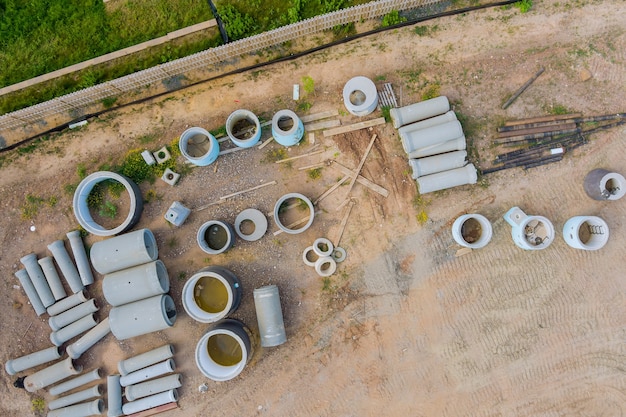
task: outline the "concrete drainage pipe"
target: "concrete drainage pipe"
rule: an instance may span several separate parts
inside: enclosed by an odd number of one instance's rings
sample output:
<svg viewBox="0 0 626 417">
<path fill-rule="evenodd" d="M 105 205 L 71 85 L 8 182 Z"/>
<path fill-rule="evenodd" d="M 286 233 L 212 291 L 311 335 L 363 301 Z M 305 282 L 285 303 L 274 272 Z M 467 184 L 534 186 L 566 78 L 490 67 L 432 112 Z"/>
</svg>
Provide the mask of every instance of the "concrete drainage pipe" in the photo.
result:
<svg viewBox="0 0 626 417">
<path fill-rule="evenodd" d="M 469 164 L 463 167 L 436 173 L 417 178 L 416 182 L 419 184 L 419 193 L 423 194 L 468 184 L 475 184 L 477 181 L 477 171 L 473 164 Z"/>
<path fill-rule="evenodd" d="M 467 146 L 465 135 L 458 138 L 444 142 L 420 148 L 408 153 L 408 157 L 412 159 L 417 158 L 421 158 L 435 155 L 453 151 L 465 150 Z"/>
<path fill-rule="evenodd" d="M 263 237 L 267 230 L 268 224 L 267 219 L 263 213 L 259 210 L 250 208 L 251 209 L 246 209 L 237 215 L 234 226 L 237 235 L 242 239 L 248 241 L 257 241 Z M 254 229 L 249 233 L 245 233 L 243 229 L 247 223 L 252 223 Z"/>
<path fill-rule="evenodd" d="M 102 393 L 102 385 L 96 385 L 87 389 L 62 397 L 49 402 L 48 405 L 49 410 L 54 410 L 66 407 L 94 398 L 99 397 Z"/>
<path fill-rule="evenodd" d="M 487 218 L 479 214 L 468 214 L 460 216 L 456 219 L 452 226 L 452 234 L 454 239 L 459 245 L 470 248 L 475 249 L 481 248 L 487 245 L 490 241 L 492 237 L 492 228 L 491 224 Z"/>
<path fill-rule="evenodd" d="M 141 229 L 109 239 L 94 243 L 91 249 L 90 254 L 92 265 L 96 271 L 103 275 L 135 266 L 154 261 L 158 258 L 158 250 L 155 237 L 149 229 Z"/>
<path fill-rule="evenodd" d="M 399 135 L 404 148 L 407 153 L 409 153 L 418 149 L 438 144 L 464 136 L 461 124 L 458 120 L 451 121 L 422 129 L 411 131 Z"/>
<path fill-rule="evenodd" d="M 250 338 L 247 330 L 241 322 L 230 319 L 225 319 L 216 324 L 200 339 L 196 347 L 195 357 L 197 366 L 201 373 L 210 379 L 216 381 L 225 381 L 233 379 L 242 372 L 249 358 L 252 356 Z"/>
<path fill-rule="evenodd" d="M 256 313 L 262 347 L 273 347 L 285 343 L 287 339 L 284 324 L 278 287 L 275 285 L 270 285 L 254 289 L 253 294 Z"/>
<path fill-rule="evenodd" d="M 394 108 L 390 109 L 390 117 L 396 130 L 402 126 L 446 113 L 450 110 L 449 102 L 446 96 L 440 96 L 435 98 L 416 103 L 399 108 Z"/>
<path fill-rule="evenodd" d="M 304 134 L 304 125 L 300 118 L 291 110 L 280 110 L 273 116 L 272 123 L 272 136 L 276 142 L 284 146 L 292 146 L 297 144 L 302 138 Z"/>
<path fill-rule="evenodd" d="M 416 179 L 420 177 L 432 174 L 462 167 L 467 163 L 467 152 L 465 150 L 461 151 L 451 152 L 418 159 L 409 159 L 409 164 L 413 170 L 412 178 Z"/>
<path fill-rule="evenodd" d="M 343 93 L 344 104 L 347 110 L 352 114 L 358 116 L 365 116 L 373 112 L 376 108 L 378 104 L 378 94 L 374 82 L 363 76 L 358 76 L 349 80 L 344 86 Z"/>
<path fill-rule="evenodd" d="M 584 180 L 584 189 L 588 196 L 595 200 L 608 200 L 613 201 L 622 198 L 626 193 L 626 180 L 621 174 L 602 169 L 594 169 L 588 173 Z"/>
<path fill-rule="evenodd" d="M 107 393 L 108 407 L 107 417 L 118 417 L 123 414 L 122 407 L 122 388 L 120 384 L 120 376 L 118 373 L 113 375 L 107 375 Z"/>
<path fill-rule="evenodd" d="M 82 365 L 75 365 L 74 360 L 70 357 L 65 359 L 26 377 L 24 381 L 24 386 L 27 391 L 31 393 L 60 381 L 72 375 L 79 374 L 82 370 Z"/>
<path fill-rule="evenodd" d="M 197 242 L 200 248 L 206 253 L 212 255 L 217 255 L 226 251 L 232 247 L 234 243 L 234 231 L 231 225 L 225 222 L 217 220 L 210 220 L 202 225 L 197 232 Z"/>
<path fill-rule="evenodd" d="M 316 262 L 319 258 L 316 251 L 315 251 L 313 246 L 308 246 L 303 252 L 302 259 L 303 257 L 303 262 L 308 266 L 314 267 Z"/>
<path fill-rule="evenodd" d="M 274 209 L 274 219 L 278 227 L 284 232 L 290 234 L 298 234 L 303 232 L 309 228 L 313 222 L 315 214 L 313 205 L 310 199 L 299 193 L 289 193 L 282 196 L 276 203 Z M 300 201 L 307 206 L 309 214 L 308 219 L 301 219 L 291 223 L 284 225 L 281 218 L 284 212 L 286 214 L 293 211 L 291 209 L 293 205 L 298 206 L 299 203 L 288 205 L 284 204 L 293 199 Z M 301 228 L 291 228 L 300 224 L 306 221 L 306 223 Z"/>
<path fill-rule="evenodd" d="M 49 411 L 46 417 L 74 417 L 81 416 L 79 417 L 98 415 L 102 414 L 104 410 L 104 401 L 101 399 L 97 399 L 90 402 L 81 403 L 58 409 Z"/>
<path fill-rule="evenodd" d="M 37 292 L 35 287 L 32 282 L 28 273 L 25 269 L 21 269 L 13 273 L 19 281 L 26 294 L 31 305 L 38 316 L 40 316 L 46 312 L 46 309 L 43 304 Z"/>
<path fill-rule="evenodd" d="M 119 373 L 123 376 L 138 370 L 173 357 L 174 353 L 174 347 L 170 343 L 127 359 L 119 361 L 117 366 Z"/>
<path fill-rule="evenodd" d="M 149 333 L 166 329 L 173 326 L 177 317 L 175 305 L 173 300 L 168 294 L 152 297 L 113 308 L 110 311 L 109 315 L 111 331 L 117 340 L 123 340 Z"/>
<path fill-rule="evenodd" d="M 188 161 L 197 166 L 206 166 L 212 164 L 217 158 L 219 154 L 219 144 L 216 138 L 210 133 L 204 129 L 199 127 L 191 127 L 182 133 L 179 140 L 179 148 L 182 154 Z"/>
<path fill-rule="evenodd" d="M 5 364 L 5 369 L 9 375 L 13 375 L 17 373 L 34 367 L 61 358 L 62 351 L 58 346 L 53 346 L 21 357 L 9 360 Z"/>
<path fill-rule="evenodd" d="M 153 395 L 137 400 L 129 402 L 123 405 L 122 410 L 125 415 L 138 415 L 136 414 L 168 403 L 177 402 L 179 397 L 176 388 L 168 391 Z"/>
<path fill-rule="evenodd" d="M 87 231 L 92 234 L 99 236 L 113 236 L 124 232 L 130 229 L 139 221 L 143 208 L 143 203 L 141 191 L 137 185 L 130 179 L 117 173 L 106 171 L 99 171 L 88 176 L 80 182 L 74 194 L 73 203 L 73 207 L 74 213 L 80 225 Z M 128 214 L 121 224 L 111 229 L 107 229 L 95 222 L 90 212 L 87 201 L 90 193 L 97 184 L 108 180 L 112 180 L 121 183 L 128 193 L 130 198 L 130 209 Z"/>
<path fill-rule="evenodd" d="M 162 261 L 156 259 L 156 261 L 144 264 L 118 271 L 105 275 L 102 284 L 103 295 L 109 304 L 114 307 L 158 295 L 167 293 L 170 287 L 168 273 Z"/>
<path fill-rule="evenodd" d="M 324 257 L 320 257 L 315 263 L 315 269 L 319 276 L 326 277 L 331 276 L 335 272 L 337 267 L 336 262 L 332 256 L 326 256 Z"/>
<path fill-rule="evenodd" d="M 91 382 L 98 380 L 102 378 L 99 367 L 89 372 L 61 383 L 50 388 L 48 392 L 52 395 L 57 396 L 64 393 L 85 385 Z"/>
<path fill-rule="evenodd" d="M 516 245 L 521 248 L 527 250 L 539 250 L 547 248 L 553 242 L 555 233 L 553 225 L 548 219 L 542 216 L 528 216 L 518 207 L 512 207 L 503 217 L 512 228 L 512 237 Z"/>
<path fill-rule="evenodd" d="M 237 146 L 243 148 L 248 148 L 252 147 L 258 143 L 261 137 L 261 126 L 258 118 L 252 111 L 241 109 L 230 114 L 226 122 L 226 128 L 227 134 L 231 141 Z"/>
<path fill-rule="evenodd" d="M 129 401 L 134 401 L 140 398 L 146 397 L 173 389 L 180 388 L 182 385 L 182 374 L 173 374 L 170 375 L 127 386 L 124 391 L 125 398 Z"/>
<path fill-rule="evenodd" d="M 239 279 L 229 270 L 225 268 L 217 266 L 212 266 L 203 269 L 190 278 L 183 287 L 182 296 L 183 306 L 188 315 L 197 321 L 204 323 L 212 323 L 222 319 L 237 309 L 240 303 L 242 295 L 242 290 Z"/>
<path fill-rule="evenodd" d="M 433 117 L 417 122 L 405 125 L 397 129 L 399 134 L 400 135 L 404 135 L 409 132 L 426 128 L 445 123 L 451 121 L 457 120 L 455 112 L 451 110 L 441 115 Z"/>
<path fill-rule="evenodd" d="M 563 230 L 563 236 L 567 244 L 571 247 L 576 249 L 591 250 L 597 250 L 602 248 L 608 242 L 609 236 L 609 229 L 607 224 L 602 218 L 594 216 L 576 216 L 569 219 L 565 224 Z"/>
</svg>

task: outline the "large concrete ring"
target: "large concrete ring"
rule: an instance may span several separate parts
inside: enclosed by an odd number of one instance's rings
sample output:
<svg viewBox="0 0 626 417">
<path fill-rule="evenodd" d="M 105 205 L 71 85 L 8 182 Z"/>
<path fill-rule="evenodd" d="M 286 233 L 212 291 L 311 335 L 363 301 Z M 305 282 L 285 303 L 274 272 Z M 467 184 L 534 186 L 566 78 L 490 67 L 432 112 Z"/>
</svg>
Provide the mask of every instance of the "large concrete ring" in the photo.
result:
<svg viewBox="0 0 626 417">
<path fill-rule="evenodd" d="M 332 243 L 329 239 L 321 237 L 315 240 L 313 246 L 315 253 L 320 257 L 331 256 L 332 252 L 333 254 L 334 247 Z M 326 250 L 321 249 L 325 246 Z"/>
<path fill-rule="evenodd" d="M 378 104 L 378 94 L 374 82 L 363 76 L 358 76 L 349 80 L 344 86 L 343 93 L 344 104 L 347 110 L 352 114 L 358 116 L 365 116 L 373 112 L 376 108 Z"/>
<path fill-rule="evenodd" d="M 299 193 L 289 193 L 282 196 L 276 203 L 274 209 L 274 219 L 278 227 L 284 232 L 290 234 L 298 234 L 303 232 L 309 228 L 313 222 L 315 214 L 313 205 L 311 201 L 305 196 Z M 283 203 L 291 198 L 295 198 L 299 199 L 303 201 L 307 204 L 310 213 L 310 217 L 304 226 L 300 228 L 296 229 L 290 229 L 286 226 L 282 224 L 279 218 L 279 212 L 280 208 Z"/>
<path fill-rule="evenodd" d="M 315 263 L 315 269 L 319 276 L 324 277 L 331 276 L 335 272 L 337 267 L 336 262 L 330 255 L 326 257 L 320 257 Z M 327 268 L 323 269 L 323 265 L 329 264 Z"/>
<path fill-rule="evenodd" d="M 137 185 L 130 179 L 122 175 L 113 172 L 105 171 L 100 171 L 92 174 L 83 179 L 78 186 L 74 194 L 73 201 L 73 207 L 74 213 L 80 225 L 89 233 L 99 236 L 113 236 L 125 232 L 130 229 L 139 221 L 143 208 L 143 201 L 141 191 Z M 89 210 L 87 201 L 90 193 L 97 184 L 107 180 L 113 180 L 122 184 L 128 192 L 130 199 L 130 210 L 125 220 L 118 226 L 112 229 L 106 229 L 94 221 Z"/>
<path fill-rule="evenodd" d="M 248 241 L 255 241 L 261 239 L 267 231 L 268 223 L 264 214 L 260 210 L 250 208 L 244 210 L 237 215 L 234 226 L 237 234 L 241 239 Z M 244 234 L 241 229 L 241 225 L 245 220 L 250 221 L 254 224 L 254 231 L 250 234 Z"/>
</svg>

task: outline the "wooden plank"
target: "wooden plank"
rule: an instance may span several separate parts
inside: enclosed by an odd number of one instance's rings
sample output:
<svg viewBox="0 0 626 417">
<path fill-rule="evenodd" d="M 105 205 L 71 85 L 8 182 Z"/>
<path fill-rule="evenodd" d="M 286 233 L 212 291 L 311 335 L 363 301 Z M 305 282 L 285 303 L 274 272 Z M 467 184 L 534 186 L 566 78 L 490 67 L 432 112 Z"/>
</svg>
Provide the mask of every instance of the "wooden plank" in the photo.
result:
<svg viewBox="0 0 626 417">
<path fill-rule="evenodd" d="M 331 120 L 323 121 L 318 122 L 305 124 L 304 127 L 305 131 L 312 131 L 331 128 L 336 127 L 341 125 L 341 124 L 340 120 L 336 119 Z"/>
<path fill-rule="evenodd" d="M 357 169 L 353 175 L 351 181 L 349 185 L 348 191 L 346 195 L 349 195 L 354 186 L 354 185 L 367 158 L 372 148 L 377 137 L 377 136 L 378 135 L 374 134 L 371 139 L 361 160 Z"/>
<path fill-rule="evenodd" d="M 171 410 L 178 408 L 178 404 L 176 402 L 172 402 L 163 405 L 146 410 L 136 413 L 127 416 L 130 417 L 147 417 L 152 416 L 159 413 Z"/>
<path fill-rule="evenodd" d="M 350 200 L 346 213 L 343 218 L 341 223 L 337 238 L 335 239 L 333 243 L 335 247 L 339 247 L 339 245 L 341 241 L 342 236 L 345 230 L 349 216 L 353 207 L 356 203 L 354 201 Z"/>
<path fill-rule="evenodd" d="M 259 144 L 258 149 L 262 149 L 266 146 L 275 139 L 272 137 L 270 137 L 264 142 L 260 145 Z"/>
<path fill-rule="evenodd" d="M 327 137 L 340 134 L 347 133 L 353 131 L 370 127 L 378 125 L 385 124 L 385 117 L 380 117 L 382 118 L 378 118 L 350 125 L 344 126 L 339 127 L 334 129 L 331 129 L 324 131 L 324 136 Z"/>
<path fill-rule="evenodd" d="M 545 122 L 576 118 L 583 115 L 580 113 L 570 113 L 572 114 L 558 115 L 554 115 L 537 117 L 524 119 L 514 120 L 505 122 L 504 126 L 511 126 L 523 124 Z"/>
<path fill-rule="evenodd" d="M 388 197 L 389 193 L 386 189 L 374 183 L 361 175 L 358 175 L 357 182 L 367 187 L 373 191 L 385 197 Z M 353 175 L 354 173 L 352 170 L 342 165 L 338 161 L 333 161 L 333 165 L 330 166 L 335 166 L 346 175 Z"/>
<path fill-rule="evenodd" d="M 299 171 L 313 169 L 325 166 L 327 164 L 324 162 L 320 162 L 318 163 L 301 167 L 298 168 Z"/>
<path fill-rule="evenodd" d="M 328 195 L 334 191 L 346 181 L 351 177 L 348 175 L 343 176 L 341 179 L 322 194 L 312 203 L 316 205 L 323 199 L 328 196 Z"/>
<path fill-rule="evenodd" d="M 284 228 L 291 229 L 300 224 L 304 223 L 309 220 L 310 216 L 307 216 L 294 222 L 286 226 Z M 280 229 L 272 233 L 274 234 L 272 235 L 276 236 L 284 232 L 282 229 Z M 315 211 L 312 215 L 314 216 L 320 214 L 320 211 Z"/>
<path fill-rule="evenodd" d="M 220 200 L 224 200 L 244 193 L 252 191 L 271 185 L 274 185 L 278 183 L 275 181 L 269 181 L 271 182 L 266 183 L 247 189 L 227 195 L 220 197 Z"/>
<path fill-rule="evenodd" d="M 330 117 L 337 116 L 338 116 L 339 112 L 335 108 L 335 110 L 324 111 L 322 112 L 310 115 L 299 116 L 300 120 L 304 123 L 306 123 Z"/>
<path fill-rule="evenodd" d="M 576 123 L 567 123 L 551 126 L 542 126 L 534 128 L 524 129 L 498 133 L 498 138 L 506 138 L 516 136 L 521 136 L 554 131 L 558 131 L 576 129 Z"/>
<path fill-rule="evenodd" d="M 318 151 L 312 152 L 305 154 L 292 157 L 280 160 L 275 162 L 276 164 L 291 161 L 297 159 L 306 157 L 325 152 L 324 150 L 320 150 Z"/>
</svg>

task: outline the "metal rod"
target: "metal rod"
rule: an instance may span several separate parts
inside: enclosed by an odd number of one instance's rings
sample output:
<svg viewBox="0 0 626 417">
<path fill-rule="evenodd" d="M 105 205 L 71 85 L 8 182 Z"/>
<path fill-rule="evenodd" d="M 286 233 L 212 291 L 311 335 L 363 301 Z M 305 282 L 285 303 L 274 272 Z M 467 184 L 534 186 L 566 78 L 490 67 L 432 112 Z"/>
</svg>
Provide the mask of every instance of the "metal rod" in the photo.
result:
<svg viewBox="0 0 626 417">
<path fill-rule="evenodd" d="M 510 98 L 503 104 L 502 109 L 506 109 L 508 107 L 527 89 L 545 70 L 542 66 L 539 71 L 532 77 L 521 87 L 515 92 L 511 98 Z"/>
</svg>

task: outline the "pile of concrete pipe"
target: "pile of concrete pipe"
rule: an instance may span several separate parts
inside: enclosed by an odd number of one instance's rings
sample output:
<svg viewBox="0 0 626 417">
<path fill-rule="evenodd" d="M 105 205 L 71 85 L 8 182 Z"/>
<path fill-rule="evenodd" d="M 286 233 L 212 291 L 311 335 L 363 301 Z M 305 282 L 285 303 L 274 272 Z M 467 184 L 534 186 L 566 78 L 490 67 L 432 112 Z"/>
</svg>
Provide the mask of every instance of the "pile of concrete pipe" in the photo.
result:
<svg viewBox="0 0 626 417">
<path fill-rule="evenodd" d="M 390 109 L 390 116 L 394 126 L 398 131 L 402 145 L 409 158 L 409 164 L 413 171 L 412 177 L 417 181 L 420 194 L 432 192 L 467 184 L 474 184 L 477 180 L 477 172 L 475 166 L 467 161 L 466 142 L 462 127 L 455 114 L 450 108 L 448 99 L 444 96 L 434 98 L 403 107 Z"/>
<path fill-rule="evenodd" d="M 337 263 L 344 261 L 347 255 L 345 249 L 340 247 L 335 247 L 329 239 L 321 237 L 315 240 L 313 244 L 305 249 L 302 254 L 303 262 L 308 266 L 314 267 L 318 275 L 322 277 L 328 277 L 335 273 L 337 267 Z"/>
</svg>

